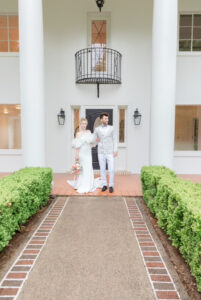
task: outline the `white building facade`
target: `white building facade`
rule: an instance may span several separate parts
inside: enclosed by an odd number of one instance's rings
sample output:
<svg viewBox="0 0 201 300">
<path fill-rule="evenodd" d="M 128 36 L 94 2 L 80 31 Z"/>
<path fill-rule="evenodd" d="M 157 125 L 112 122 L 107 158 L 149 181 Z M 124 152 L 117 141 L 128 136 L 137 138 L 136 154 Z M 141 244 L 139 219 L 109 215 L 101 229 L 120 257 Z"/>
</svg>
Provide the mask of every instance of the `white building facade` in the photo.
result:
<svg viewBox="0 0 201 300">
<path fill-rule="evenodd" d="M 132 0 L 106 0 L 101 13 L 98 10 L 95 0 L 0 0 L 0 172 L 10 172 L 26 166 L 48 166 L 61 173 L 70 171 L 74 156 L 74 152 L 71 145 L 79 118 L 84 117 L 91 112 L 109 111 L 116 132 L 118 143 L 118 157 L 116 161 L 116 171 L 126 171 L 139 174 L 143 165 L 158 164 L 172 168 L 176 173 L 201 174 L 201 2 L 197 0 Z M 97 88 L 95 84 L 76 84 L 75 79 L 75 53 L 81 49 L 94 46 L 96 38 L 102 38 L 104 46 L 119 51 L 122 55 L 121 84 L 100 84 L 100 98 L 97 97 Z M 57 115 L 62 107 L 65 112 L 65 125 L 59 125 Z M 140 125 L 135 125 L 133 115 L 137 107 L 142 116 Z"/>
</svg>

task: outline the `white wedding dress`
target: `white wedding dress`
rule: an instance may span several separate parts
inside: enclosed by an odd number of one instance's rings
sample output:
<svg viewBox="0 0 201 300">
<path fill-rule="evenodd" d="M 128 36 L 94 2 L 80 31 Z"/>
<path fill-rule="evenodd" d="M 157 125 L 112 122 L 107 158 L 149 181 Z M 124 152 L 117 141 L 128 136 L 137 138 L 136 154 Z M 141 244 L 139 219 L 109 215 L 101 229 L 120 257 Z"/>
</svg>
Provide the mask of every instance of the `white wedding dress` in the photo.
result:
<svg viewBox="0 0 201 300">
<path fill-rule="evenodd" d="M 79 148 L 79 162 L 82 167 L 82 171 L 81 173 L 76 180 L 67 180 L 67 183 L 71 185 L 74 189 L 76 189 L 78 193 L 87 193 L 95 191 L 98 188 L 102 188 L 102 182 L 100 178 L 94 178 L 94 174 L 92 164 L 92 156 L 91 149 L 93 141 L 93 136 L 90 131 L 80 135 L 74 139 L 72 144 L 74 148 Z"/>
</svg>

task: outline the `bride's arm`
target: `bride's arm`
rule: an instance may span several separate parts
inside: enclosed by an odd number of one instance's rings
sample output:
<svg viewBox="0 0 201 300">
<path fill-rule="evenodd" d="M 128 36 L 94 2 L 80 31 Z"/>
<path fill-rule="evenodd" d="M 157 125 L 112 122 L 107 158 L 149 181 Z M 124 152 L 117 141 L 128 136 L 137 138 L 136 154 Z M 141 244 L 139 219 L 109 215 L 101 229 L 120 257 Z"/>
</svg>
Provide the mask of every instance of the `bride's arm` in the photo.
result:
<svg viewBox="0 0 201 300">
<path fill-rule="evenodd" d="M 75 161 L 78 161 L 79 159 L 79 148 L 76 148 Z"/>
<path fill-rule="evenodd" d="M 73 142 L 73 146 L 74 146 L 76 150 L 75 157 L 75 161 L 78 161 L 79 159 L 79 152 L 81 144 L 79 140 L 79 132 L 77 132 L 76 137 Z"/>
</svg>

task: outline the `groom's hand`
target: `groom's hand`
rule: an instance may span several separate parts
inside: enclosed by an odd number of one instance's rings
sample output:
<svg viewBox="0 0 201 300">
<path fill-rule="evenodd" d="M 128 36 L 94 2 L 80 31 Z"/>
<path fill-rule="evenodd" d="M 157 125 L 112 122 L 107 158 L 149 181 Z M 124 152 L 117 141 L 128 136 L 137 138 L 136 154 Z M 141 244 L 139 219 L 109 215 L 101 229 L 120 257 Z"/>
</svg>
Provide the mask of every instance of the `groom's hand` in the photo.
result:
<svg viewBox="0 0 201 300">
<path fill-rule="evenodd" d="M 99 143 L 100 141 L 99 137 L 98 139 L 97 137 L 96 142 Z"/>
<path fill-rule="evenodd" d="M 114 157 L 116 157 L 118 156 L 118 152 L 114 152 L 113 156 L 114 154 Z"/>
</svg>

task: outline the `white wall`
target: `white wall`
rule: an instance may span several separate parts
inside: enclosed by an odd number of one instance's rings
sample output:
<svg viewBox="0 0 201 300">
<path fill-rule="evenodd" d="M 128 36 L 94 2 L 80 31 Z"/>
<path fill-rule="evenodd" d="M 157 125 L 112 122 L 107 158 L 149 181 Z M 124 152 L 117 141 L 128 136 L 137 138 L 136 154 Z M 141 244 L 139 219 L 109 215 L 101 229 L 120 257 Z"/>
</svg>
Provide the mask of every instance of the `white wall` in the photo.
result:
<svg viewBox="0 0 201 300">
<path fill-rule="evenodd" d="M 0 53 L 0 104 L 16 104 L 20 103 L 19 86 L 19 57 L 18 55 L 6 56 Z"/>
<path fill-rule="evenodd" d="M 18 0 L 0 0 L 0 12 L 3 13 L 16 13 L 18 10 Z"/>
<path fill-rule="evenodd" d="M 72 131 L 71 124 L 71 114 L 70 105 L 77 105 L 102 108 L 113 105 L 116 111 L 118 105 L 128 105 L 128 150 L 121 149 L 116 164 L 117 169 L 128 168 L 129 171 L 135 172 L 139 172 L 142 164 L 148 164 L 149 142 L 149 121 L 151 61 L 151 35 L 152 13 L 152 1 L 142 0 L 131 1 L 125 0 L 106 1 L 103 11 L 111 11 L 111 47 L 120 51 L 123 55 L 122 66 L 122 85 L 118 86 L 117 85 L 100 86 L 100 99 L 96 98 L 96 85 L 75 85 L 75 66 L 74 55 L 77 50 L 87 47 L 87 11 L 97 11 L 95 1 L 87 0 L 68 1 L 64 0 L 55 1 L 53 0 L 44 0 L 45 55 L 46 63 L 46 90 L 47 112 L 47 155 L 48 163 L 57 172 L 63 172 L 71 168 L 71 135 Z M 67 121 L 64 127 L 59 127 L 57 123 L 56 116 L 62 106 L 66 111 Z M 142 114 L 142 125 L 138 128 L 134 126 L 132 115 L 137 106 Z M 125 161 L 124 167 L 121 161 Z"/>
</svg>

